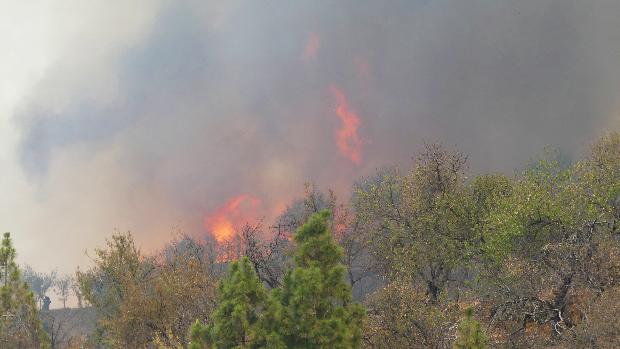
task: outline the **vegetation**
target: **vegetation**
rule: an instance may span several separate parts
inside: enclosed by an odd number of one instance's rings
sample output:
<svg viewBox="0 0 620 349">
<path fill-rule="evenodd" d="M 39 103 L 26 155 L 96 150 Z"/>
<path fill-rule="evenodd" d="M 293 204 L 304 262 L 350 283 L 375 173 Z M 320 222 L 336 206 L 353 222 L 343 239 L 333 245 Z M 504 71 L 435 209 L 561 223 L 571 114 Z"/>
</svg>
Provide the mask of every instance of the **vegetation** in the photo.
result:
<svg viewBox="0 0 620 349">
<path fill-rule="evenodd" d="M 620 195 L 620 137 L 615 134 L 604 138 L 595 144 L 589 157 L 568 167 L 552 152 L 530 166 L 521 176 L 510 178 L 500 175 L 481 175 L 469 180 L 464 171 L 464 158 L 458 153 L 431 144 L 419 158 L 410 174 L 402 177 L 392 173 L 365 181 L 359 186 L 355 204 L 359 216 L 371 231 L 371 252 L 383 258 L 382 269 L 389 285 L 369 298 L 371 316 L 369 342 L 374 344 L 394 332 L 394 341 L 410 347 L 449 347 L 453 337 L 450 312 L 474 303 L 480 318 L 490 330 L 492 346 L 527 347 L 553 346 L 574 335 L 580 324 L 588 319 L 591 305 L 616 287 L 620 276 L 618 266 Z M 418 300 L 429 309 L 421 314 L 415 309 L 396 305 L 399 300 L 410 306 Z M 424 290 L 426 298 L 412 297 L 416 290 Z M 442 314 L 429 320 L 429 314 Z M 608 328 L 610 324 L 600 323 L 601 328 Z M 411 280 L 403 286 L 401 279 Z"/>
<path fill-rule="evenodd" d="M 486 348 L 487 339 L 481 327 L 481 324 L 473 318 L 473 311 L 470 307 L 466 312 L 466 317 L 459 325 L 457 338 L 454 344 L 454 349 L 482 349 Z"/>
<path fill-rule="evenodd" d="M 247 258 L 231 263 L 230 274 L 221 282 L 220 289 L 219 305 L 212 317 L 213 323 L 208 327 L 197 322 L 192 329 L 192 348 L 202 348 L 211 346 L 215 348 L 355 348 L 359 347 L 364 313 L 362 306 L 352 302 L 350 286 L 345 282 L 345 269 L 341 262 L 343 255 L 340 247 L 336 244 L 328 226 L 329 211 L 322 211 L 311 216 L 306 224 L 301 227 L 294 236 L 297 248 L 294 258 L 295 268 L 287 272 L 281 288 L 273 289 L 269 300 L 264 287 Z"/>
<path fill-rule="evenodd" d="M 297 231 L 294 237 L 297 244 L 297 250 L 294 257 L 295 268 L 286 274 L 282 288 L 274 290 L 274 296 L 281 307 L 281 321 L 276 328 L 287 347 L 304 348 L 354 348 L 359 346 L 364 309 L 352 302 L 350 286 L 345 282 L 345 268 L 341 262 L 343 256 L 342 249 L 336 244 L 327 224 L 330 212 L 322 211 L 309 218 L 308 222 Z"/>
<path fill-rule="evenodd" d="M 197 319 L 207 320 L 215 307 L 215 291 L 218 278 L 214 260 L 203 245 L 189 238 L 184 238 L 171 244 L 156 256 L 144 256 L 136 246 L 130 233 L 114 235 L 105 248 L 95 250 L 94 267 L 88 271 L 78 272 L 76 276 L 84 299 L 101 314 L 96 339 L 106 346 L 128 348 L 141 348 L 153 343 L 165 347 L 182 347 L 187 345 L 187 334 L 190 327 Z"/>
<path fill-rule="evenodd" d="M 93 267 L 76 273 L 75 282 L 66 277 L 54 278 L 26 269 L 26 277 L 38 298 L 31 294 L 20 278 L 8 234 L 4 239 L 1 257 L 3 308 L 2 341 L 25 346 L 45 346 L 48 340 L 41 329 L 35 300 L 40 300 L 53 285 L 63 301 L 71 291 L 99 315 L 97 327 L 86 346 L 120 348 L 326 348 L 620 348 L 620 134 L 611 134 L 600 139 L 584 159 L 571 163 L 557 153 L 549 150 L 517 175 L 489 174 L 471 175 L 464 154 L 438 144 L 429 144 L 415 159 L 411 170 L 384 169 L 355 183 L 351 202 L 338 202 L 333 192 L 323 193 L 309 184 L 305 197 L 291 204 L 272 226 L 247 225 L 229 242 L 218 244 L 182 236 L 153 256 L 140 253 L 130 233 L 113 235 L 104 248 L 94 250 Z"/>
<path fill-rule="evenodd" d="M 16 252 L 12 245 L 10 234 L 5 232 L 0 249 L 0 347 L 7 348 L 49 348 L 49 340 L 41 325 L 38 315 L 35 299 L 33 294 L 29 289 L 26 283 L 22 280 L 20 271 L 15 262 Z"/>
<path fill-rule="evenodd" d="M 222 280 L 219 289 L 219 305 L 212 315 L 213 325 L 205 326 L 198 321 L 192 328 L 192 343 L 191 348 L 202 348 L 211 345 L 217 348 L 231 348 L 235 347 L 244 348 L 256 347 L 259 336 L 259 322 L 262 316 L 261 312 L 265 307 L 267 296 L 266 290 L 248 260 L 245 256 L 240 262 L 236 261 L 231 264 L 229 275 Z"/>
</svg>

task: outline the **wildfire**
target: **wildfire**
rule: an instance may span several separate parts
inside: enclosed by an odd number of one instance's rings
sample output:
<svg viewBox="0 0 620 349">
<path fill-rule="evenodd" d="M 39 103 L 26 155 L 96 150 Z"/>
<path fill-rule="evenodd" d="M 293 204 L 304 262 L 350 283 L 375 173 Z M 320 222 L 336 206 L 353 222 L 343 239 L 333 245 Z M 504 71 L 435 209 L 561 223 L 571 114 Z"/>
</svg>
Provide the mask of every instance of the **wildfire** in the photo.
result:
<svg viewBox="0 0 620 349">
<path fill-rule="evenodd" d="M 205 218 L 204 224 L 206 229 L 213 235 L 216 240 L 220 243 L 230 240 L 234 236 L 236 225 L 248 220 L 250 211 L 255 208 L 260 204 L 260 200 L 245 194 L 234 197 L 231 199 L 213 213 Z"/>
<path fill-rule="evenodd" d="M 355 164 L 360 164 L 362 159 L 362 143 L 358 133 L 358 128 L 360 124 L 360 118 L 355 112 L 350 109 L 347 99 L 343 92 L 335 86 L 331 85 L 330 89 L 337 101 L 336 113 L 342 122 L 342 126 L 337 133 L 337 145 L 340 153 L 348 158 Z"/>
<path fill-rule="evenodd" d="M 317 53 L 320 46 L 320 40 L 319 36 L 315 33 L 310 31 L 309 35 L 308 40 L 305 47 L 303 55 L 304 60 L 310 60 L 316 58 Z"/>
</svg>

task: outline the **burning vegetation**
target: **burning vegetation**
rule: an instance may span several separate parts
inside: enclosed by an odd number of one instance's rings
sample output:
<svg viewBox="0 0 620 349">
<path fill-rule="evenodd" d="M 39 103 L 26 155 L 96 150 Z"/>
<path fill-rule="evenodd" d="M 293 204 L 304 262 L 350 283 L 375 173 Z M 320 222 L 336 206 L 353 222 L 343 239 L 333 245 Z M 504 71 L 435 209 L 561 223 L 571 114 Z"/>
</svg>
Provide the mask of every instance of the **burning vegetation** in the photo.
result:
<svg viewBox="0 0 620 349">
<path fill-rule="evenodd" d="M 437 144 L 429 144 L 408 172 L 386 169 L 356 182 L 350 202 L 339 202 L 332 192 L 325 193 L 308 184 L 304 197 L 290 204 L 272 225 L 251 224 L 239 225 L 260 202 L 248 194 L 232 198 L 204 221 L 216 239 L 202 240 L 182 235 L 156 254 L 141 253 L 131 234 L 115 234 L 103 248 L 95 249 L 92 268 L 76 272 L 76 291 L 87 307 L 97 313 L 96 331 L 81 337 L 60 337 L 62 326 L 51 332 L 58 346 L 73 344 L 82 346 L 228 348 L 239 346 L 279 348 L 320 347 L 365 348 L 474 348 L 496 347 L 579 348 L 614 348 L 620 339 L 618 329 L 620 277 L 620 134 L 612 134 L 597 141 L 588 157 L 569 164 L 550 151 L 515 177 L 498 174 L 471 175 L 464 154 Z M 12 300 L 3 304 L 5 314 L 1 339 L 7 343 L 44 347 L 51 340 L 46 335 L 26 336 L 60 322 L 46 309 L 41 310 L 44 327 L 33 317 L 38 307 L 19 281 L 9 234 L 5 236 L 0 252 L 4 293 Z M 32 321 L 21 333 L 8 330 L 17 321 Z M 33 273 L 25 270 L 32 288 L 39 286 Z M 22 304 L 26 312 L 15 312 L 15 304 Z M 40 291 L 36 299 L 43 299 L 46 291 Z"/>
<path fill-rule="evenodd" d="M 223 243 L 233 238 L 236 230 L 239 229 L 240 225 L 257 219 L 256 214 L 256 209 L 260 203 L 260 199 L 244 194 L 235 197 L 231 199 L 213 213 L 205 218 L 205 229 L 213 235 L 217 242 Z"/>
<path fill-rule="evenodd" d="M 618 21 L 612 10 L 601 23 L 590 22 L 599 8 L 552 0 L 544 5 L 472 5 L 459 1 L 420 1 L 387 10 L 390 21 L 376 15 L 384 5 L 361 5 L 328 11 L 312 2 L 299 2 L 290 9 L 245 3 L 247 11 L 237 12 L 236 5 L 204 5 L 199 1 L 181 2 L 180 9 L 155 9 L 128 29 L 115 21 L 110 39 L 86 32 L 87 43 L 109 48 L 71 52 L 76 61 L 95 62 L 84 79 L 69 59 L 55 74 L 43 77 L 26 105 L 14 107 L 25 115 L 17 157 L 28 176 L 62 185 L 52 191 L 55 201 L 46 207 L 43 222 L 71 226 L 57 217 L 59 210 L 82 224 L 115 224 L 108 217 L 136 217 L 138 232 L 115 231 L 102 245 L 86 252 L 89 264 L 69 275 L 37 272 L 27 265 L 18 265 L 12 234 L 4 233 L 0 247 L 0 348 L 351 349 L 620 348 L 620 132 L 603 135 L 580 158 L 569 158 L 559 150 L 541 149 L 542 155 L 524 165 L 528 151 L 547 141 L 578 155 L 578 143 L 619 119 L 600 117 L 618 104 L 612 87 L 619 88 L 617 36 L 599 35 Z M 170 218 L 191 221 L 166 242 L 160 240 Z M 422 142 L 425 137 L 448 140 L 475 152 L 466 155 L 456 146 Z M 67 194 L 88 188 L 90 208 Z M 203 151 L 208 161 L 196 161 L 195 152 Z M 572 21 L 581 16 L 589 17 L 583 26 Z M 23 191 L 40 193 L 26 182 Z M 21 184 L 21 174 L 7 181 Z M 64 86 L 68 70 L 75 73 Z M 31 65 L 46 67 L 36 58 Z"/>
</svg>

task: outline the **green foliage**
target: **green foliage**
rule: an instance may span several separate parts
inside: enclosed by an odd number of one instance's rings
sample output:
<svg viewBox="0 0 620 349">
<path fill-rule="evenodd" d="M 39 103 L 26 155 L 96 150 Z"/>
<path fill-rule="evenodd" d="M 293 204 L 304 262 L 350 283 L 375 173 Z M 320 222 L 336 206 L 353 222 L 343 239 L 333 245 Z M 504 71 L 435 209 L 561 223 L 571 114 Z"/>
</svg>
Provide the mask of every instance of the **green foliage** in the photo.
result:
<svg viewBox="0 0 620 349">
<path fill-rule="evenodd" d="M 474 319 L 472 309 L 468 308 L 466 312 L 466 316 L 459 325 L 457 339 L 454 345 L 454 349 L 483 349 L 487 347 L 487 338 L 479 322 Z"/>
<path fill-rule="evenodd" d="M 86 301 L 101 311 L 104 316 L 114 316 L 129 291 L 129 280 L 138 280 L 143 278 L 147 272 L 142 261 L 142 256 L 135 244 L 131 233 L 113 235 L 111 240 L 106 241 L 107 248 L 98 248 L 94 250 L 95 255 L 94 259 L 95 267 L 87 271 L 77 271 L 76 278 Z"/>
<path fill-rule="evenodd" d="M 430 302 L 423 289 L 417 289 L 411 280 L 402 279 L 393 282 L 368 296 L 366 302 L 368 309 L 368 320 L 364 329 L 364 341 L 368 348 L 379 349 L 410 348 L 447 348 L 450 344 L 455 331 L 454 324 L 458 321 L 459 313 L 458 302 L 442 299 L 437 303 Z"/>
<path fill-rule="evenodd" d="M 296 233 L 294 237 L 298 247 L 294 257 L 296 267 L 285 276 L 282 288 L 274 291 L 274 297 L 281 304 L 282 310 L 281 323 L 278 330 L 287 348 L 356 348 L 360 345 L 362 324 L 365 314 L 364 309 L 359 305 L 352 302 L 350 286 L 345 282 L 345 267 L 341 264 L 342 250 L 335 242 L 328 226 L 329 211 L 322 211 L 313 215 Z"/>
<path fill-rule="evenodd" d="M 186 347 L 188 331 L 196 319 L 207 319 L 213 310 L 217 280 L 209 257 L 202 245 L 188 238 L 171 243 L 158 255 L 147 257 L 138 250 L 130 234 L 115 235 L 107 243 L 107 248 L 95 250 L 94 266 L 88 270 L 76 272 L 76 280 L 84 297 L 98 312 L 100 316 L 98 323 L 99 341 L 108 347 L 139 348 L 156 345 L 162 347 Z"/>
<path fill-rule="evenodd" d="M 245 257 L 238 261 L 231 263 L 229 275 L 220 283 L 218 300 L 219 304 L 212 316 L 213 324 L 209 326 L 196 322 L 191 330 L 191 343 L 190 348 L 196 349 L 209 347 L 225 349 L 234 348 L 259 348 L 264 334 L 259 328 L 259 321 L 267 300 L 267 293 L 248 259 Z"/>
<path fill-rule="evenodd" d="M 190 342 L 189 349 L 199 349 L 208 348 L 208 344 L 210 339 L 209 326 L 204 324 L 200 320 L 196 320 L 196 322 L 192 326 L 190 330 Z"/>
<path fill-rule="evenodd" d="M 370 246 L 376 259 L 381 261 L 384 272 L 393 280 L 404 278 L 415 280 L 426 287 L 432 301 L 437 302 L 455 273 L 464 268 L 479 249 L 482 242 L 480 224 L 487 213 L 484 207 L 477 208 L 477 198 L 480 205 L 491 205 L 493 192 L 486 193 L 487 187 L 496 182 L 490 181 L 478 183 L 477 191 L 473 192 L 467 185 L 466 167 L 466 157 L 457 151 L 445 149 L 441 144 L 427 144 L 424 152 L 418 156 L 414 168 L 404 177 L 394 171 L 390 171 L 359 185 L 353 202 L 362 225 L 371 230 Z"/>
<path fill-rule="evenodd" d="M 351 288 L 345 281 L 346 268 L 341 263 L 343 255 L 342 249 L 336 244 L 329 228 L 330 213 L 325 210 L 313 215 L 293 236 L 298 247 L 294 256 L 295 267 L 286 274 L 281 288 L 273 289 L 269 297 L 248 258 L 231 263 L 229 275 L 220 283 L 219 304 L 208 326 L 196 321 L 190 332 L 191 348 L 196 349 L 211 347 L 216 348 L 356 348 L 360 346 L 362 325 L 365 315 L 364 308 L 352 301 Z"/>
<path fill-rule="evenodd" d="M 365 299 L 370 315 L 362 322 L 364 310 L 352 302 L 350 286 L 344 281 L 343 251 L 333 240 L 327 211 L 314 214 L 294 235 L 296 250 L 293 259 L 295 267 L 286 274 L 281 285 L 253 312 L 242 311 L 242 317 L 256 313 L 252 321 L 236 321 L 250 326 L 227 326 L 234 334 L 237 343 L 245 337 L 258 347 L 320 348 L 328 347 L 349 348 L 359 346 L 363 322 L 366 346 L 377 348 L 409 347 L 414 348 L 483 348 L 487 346 L 530 347 L 563 343 L 601 343 L 601 347 L 617 339 L 612 321 L 618 309 L 610 307 L 620 281 L 620 135 L 612 134 L 594 145 L 591 154 L 582 161 L 570 163 L 557 152 L 550 152 L 513 178 L 495 173 L 468 178 L 465 157 L 457 151 L 447 150 L 436 144 L 428 145 L 407 174 L 402 176 L 397 170 L 386 170 L 358 183 L 352 201 L 355 229 L 370 257 L 365 261 L 376 264 L 369 269 L 376 270 L 386 283 Z M 481 321 L 492 335 L 488 338 L 470 309 L 457 328 L 458 312 L 464 304 L 479 304 Z M 211 328 L 195 326 L 194 336 L 213 339 L 214 322 Z M 235 318 L 229 308 L 227 321 Z"/>
<path fill-rule="evenodd" d="M 487 227 L 485 237 L 487 242 L 485 249 L 489 255 L 500 259 L 505 258 L 514 248 L 521 247 L 521 253 L 527 254 L 542 247 L 556 229 L 575 224 L 574 220 L 576 207 L 579 203 L 571 192 L 573 188 L 573 177 L 570 169 L 563 168 L 554 153 L 547 152 L 546 156 L 533 165 L 516 181 L 511 195 L 504 198 L 491 213 L 490 223 Z M 528 244 L 520 244 L 524 239 L 528 240 Z"/>
<path fill-rule="evenodd" d="M 467 178 L 464 157 L 457 152 L 444 149 L 439 145 L 428 145 L 408 174 L 402 177 L 397 171 L 383 171 L 357 185 L 353 203 L 362 230 L 388 284 L 370 297 L 368 303 L 371 314 L 366 330 L 373 347 L 445 347 L 447 338 L 452 336 L 449 317 L 427 316 L 411 308 L 411 303 L 431 314 L 445 314 L 455 302 L 476 302 L 491 310 L 490 319 L 495 342 L 517 347 L 529 347 L 543 343 L 554 343 L 587 317 L 587 304 L 620 283 L 620 134 L 613 134 L 603 138 L 593 146 L 591 154 L 582 161 L 571 163 L 558 152 L 550 151 L 515 178 L 492 174 Z M 425 287 L 426 294 L 418 292 Z"/>
<path fill-rule="evenodd" d="M 515 180 L 511 194 L 501 199 L 490 213 L 488 222 L 483 230 L 485 241 L 483 249 L 490 262 L 483 266 L 479 285 L 487 289 L 477 294 L 495 305 L 496 323 L 505 325 L 504 332 L 521 333 L 527 327 L 540 329 L 540 331 L 531 330 L 519 341 L 514 339 L 513 346 L 531 346 L 546 340 L 560 338 L 588 316 L 586 301 L 595 300 L 620 283 L 620 245 L 618 239 L 620 216 L 620 135 L 613 134 L 603 138 L 592 147 L 592 152 L 586 159 L 568 166 L 559 159 L 557 153 L 550 152 Z M 521 319 L 521 324 L 510 325 L 510 320 Z"/>
<path fill-rule="evenodd" d="M 13 247 L 9 233 L 4 233 L 0 250 L 0 348 L 49 348 L 49 338 L 43 329 L 39 319 L 36 304 L 33 293 L 29 290 L 28 285 L 22 281 L 19 269 L 15 263 L 16 251 Z"/>
<path fill-rule="evenodd" d="M 162 255 L 146 257 L 137 250 L 130 235 L 115 235 L 105 249 L 95 250 L 94 267 L 76 276 L 85 299 L 102 314 L 100 332 L 104 344 L 113 347 L 186 347 L 189 334 L 190 348 L 357 348 L 363 344 L 373 348 L 442 348 L 539 347 L 566 344 L 570 347 L 618 347 L 618 297 L 620 285 L 620 134 L 611 134 L 598 141 L 587 158 L 571 164 L 558 152 L 548 152 L 519 175 L 486 174 L 468 178 L 465 155 L 437 144 L 427 145 L 408 173 L 388 169 L 357 183 L 350 207 L 337 205 L 334 195 L 325 196 L 308 186 L 306 200 L 297 202 L 279 218 L 277 237 L 286 241 L 284 245 L 261 243 L 255 231 L 241 234 L 233 248 L 249 257 L 230 263 L 229 272 L 216 289 L 217 269 L 208 265 L 203 253 L 182 253 L 179 245 Z M 0 279 L 4 282 L 2 298 L 4 308 L 35 303 L 25 288 L 19 291 L 19 273 L 14 266 L 14 250 L 7 241 L 0 252 Z M 356 271 L 375 273 L 372 282 L 358 288 L 370 313 L 352 300 L 351 285 Z M 458 310 L 471 303 L 481 310 L 476 321 L 470 309 L 460 322 Z M 294 229 L 293 242 L 287 239 Z M 336 232 L 337 243 L 330 228 Z"/>
</svg>

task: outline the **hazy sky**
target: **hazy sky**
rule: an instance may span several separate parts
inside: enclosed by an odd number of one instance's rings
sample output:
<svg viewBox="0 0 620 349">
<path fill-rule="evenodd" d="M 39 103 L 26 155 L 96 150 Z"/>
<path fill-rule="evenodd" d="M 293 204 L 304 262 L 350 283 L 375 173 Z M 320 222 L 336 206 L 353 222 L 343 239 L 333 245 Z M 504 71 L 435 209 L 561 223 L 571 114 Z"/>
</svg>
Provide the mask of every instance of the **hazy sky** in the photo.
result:
<svg viewBox="0 0 620 349">
<path fill-rule="evenodd" d="M 577 154 L 605 130 L 618 130 L 620 93 L 620 1 L 614 0 L 509 0 L 329 1 L 220 1 L 0 0 L 0 230 L 13 232 L 21 263 L 31 263 L 36 269 L 70 271 L 89 262 L 83 251 L 99 245 L 116 230 L 131 230 L 147 252 L 158 249 L 176 229 L 201 237 L 209 227 L 222 224 L 217 215 L 271 217 L 303 191 L 303 182 L 310 181 L 346 194 L 353 180 L 386 165 L 407 166 L 424 141 L 444 141 L 470 154 L 472 169 L 511 172 L 548 145 L 558 146 L 569 154 Z"/>
</svg>

